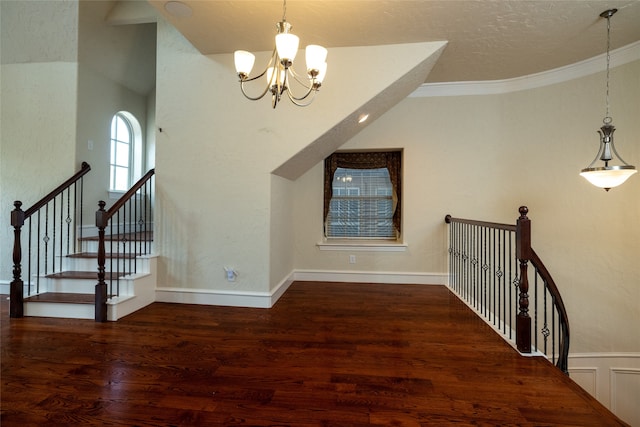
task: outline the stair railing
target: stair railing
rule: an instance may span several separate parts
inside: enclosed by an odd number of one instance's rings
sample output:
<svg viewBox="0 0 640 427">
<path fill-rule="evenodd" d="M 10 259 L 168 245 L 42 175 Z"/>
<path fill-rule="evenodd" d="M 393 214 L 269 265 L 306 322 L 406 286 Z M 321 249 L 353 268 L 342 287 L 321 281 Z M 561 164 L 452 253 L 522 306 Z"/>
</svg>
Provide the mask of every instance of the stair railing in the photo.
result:
<svg viewBox="0 0 640 427">
<path fill-rule="evenodd" d="M 447 215 L 444 220 L 449 226 L 449 286 L 452 290 L 510 342 L 515 342 L 516 347 L 522 354 L 529 354 L 535 351 L 543 354 L 564 372 L 568 374 L 569 324 L 566 310 L 556 284 L 541 260 L 531 246 L 531 222 L 527 216 L 528 208 L 522 205 L 519 209 L 520 216 L 515 225 L 503 224 L 456 218 Z"/>
<path fill-rule="evenodd" d="M 136 257 L 149 253 L 153 232 L 153 200 L 154 194 L 153 179 L 156 169 L 151 169 L 118 200 L 109 209 L 105 210 L 106 203 L 102 200 L 98 202 L 99 208 L 96 214 L 96 225 L 98 229 L 98 282 L 95 287 L 95 322 L 107 322 L 107 299 L 120 296 L 120 279 L 125 276 L 137 273 L 137 266 Z M 110 266 L 107 276 L 106 267 L 106 258 L 110 258 Z M 107 256 L 107 240 L 110 253 Z"/>
<path fill-rule="evenodd" d="M 92 169 L 88 163 L 83 162 L 80 170 L 24 212 L 21 201 L 14 201 L 14 209 L 11 213 L 11 225 L 14 229 L 13 262 L 13 279 L 10 285 L 10 317 L 19 318 L 24 316 L 24 297 L 41 293 L 40 278 L 62 270 L 63 257 L 75 252 L 78 239 L 82 238 L 83 177 Z M 22 239 L 21 232 L 26 220 L 27 224 L 27 280 L 26 285 L 21 277 L 22 271 Z"/>
</svg>

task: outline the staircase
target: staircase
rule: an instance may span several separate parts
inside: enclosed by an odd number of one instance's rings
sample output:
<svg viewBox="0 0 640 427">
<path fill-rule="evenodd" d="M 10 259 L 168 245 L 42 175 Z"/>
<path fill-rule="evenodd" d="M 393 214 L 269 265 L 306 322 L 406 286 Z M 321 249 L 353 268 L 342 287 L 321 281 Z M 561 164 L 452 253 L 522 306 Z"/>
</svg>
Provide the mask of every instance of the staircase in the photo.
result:
<svg viewBox="0 0 640 427">
<path fill-rule="evenodd" d="M 15 201 L 10 222 L 14 229 L 13 264 L 13 279 L 10 285 L 10 317 L 17 318 L 28 316 L 91 319 L 102 322 L 115 321 L 155 301 L 156 261 L 153 249 L 153 229 L 154 169 L 150 170 L 107 210 L 105 201 L 99 201 L 93 226 L 83 220 L 83 178 L 92 168 L 84 161 L 80 170 L 24 212 L 20 201 Z"/>
<path fill-rule="evenodd" d="M 95 287 L 97 282 L 98 250 L 98 236 L 78 238 L 80 251 L 62 257 L 62 271 L 48 274 L 40 279 L 40 292 L 24 298 L 24 316 L 88 319 L 94 319 L 95 311 Z M 115 321 L 152 303 L 155 297 L 156 257 L 153 253 L 153 233 L 136 234 L 125 234 L 109 237 L 106 243 L 108 248 L 112 242 L 124 251 L 106 254 L 106 271 L 111 272 L 106 274 L 105 280 L 115 292 L 107 294 L 107 320 Z M 140 245 L 142 241 L 149 252 L 135 255 L 130 245 Z"/>
</svg>

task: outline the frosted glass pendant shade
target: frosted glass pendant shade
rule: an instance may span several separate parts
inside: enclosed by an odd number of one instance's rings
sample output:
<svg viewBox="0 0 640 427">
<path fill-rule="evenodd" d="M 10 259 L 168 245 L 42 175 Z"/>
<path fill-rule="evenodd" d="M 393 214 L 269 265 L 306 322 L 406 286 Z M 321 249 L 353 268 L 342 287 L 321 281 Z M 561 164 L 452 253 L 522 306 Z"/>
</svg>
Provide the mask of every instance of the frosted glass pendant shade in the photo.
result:
<svg viewBox="0 0 640 427">
<path fill-rule="evenodd" d="M 579 174 L 586 179 L 592 184 L 600 188 L 608 189 L 616 187 L 622 184 L 630 177 L 638 171 L 632 166 L 611 166 L 613 167 L 593 168 L 583 169 L 583 171 Z"/>
<path fill-rule="evenodd" d="M 251 53 L 247 51 L 241 50 L 237 50 L 234 54 L 235 67 L 238 74 L 249 75 L 253 67 L 255 60 L 255 56 Z"/>
<path fill-rule="evenodd" d="M 281 33 L 276 35 L 275 39 L 276 41 L 276 47 L 278 55 L 282 61 L 293 62 L 297 53 L 298 49 L 299 42 L 299 38 L 293 34 L 289 33 Z"/>
<path fill-rule="evenodd" d="M 327 53 L 327 49 L 321 46 L 317 45 L 308 45 L 305 50 L 305 55 L 307 70 L 320 70 L 321 65 L 326 62 Z"/>
</svg>

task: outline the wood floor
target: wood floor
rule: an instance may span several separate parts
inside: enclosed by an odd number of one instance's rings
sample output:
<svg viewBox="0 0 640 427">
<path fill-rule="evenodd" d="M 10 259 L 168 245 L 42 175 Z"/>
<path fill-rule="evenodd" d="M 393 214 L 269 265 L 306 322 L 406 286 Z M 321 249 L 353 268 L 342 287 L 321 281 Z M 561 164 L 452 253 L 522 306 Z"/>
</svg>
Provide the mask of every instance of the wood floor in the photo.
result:
<svg viewBox="0 0 640 427">
<path fill-rule="evenodd" d="M 335 426 L 610 426 L 625 425 L 547 361 L 536 357 L 521 357 L 443 286 L 358 284 L 295 282 L 272 310 L 156 303 L 115 323 L 96 323 L 92 321 L 36 318 L 9 319 L 7 301 L 2 297 L 1 426 Z"/>
</svg>

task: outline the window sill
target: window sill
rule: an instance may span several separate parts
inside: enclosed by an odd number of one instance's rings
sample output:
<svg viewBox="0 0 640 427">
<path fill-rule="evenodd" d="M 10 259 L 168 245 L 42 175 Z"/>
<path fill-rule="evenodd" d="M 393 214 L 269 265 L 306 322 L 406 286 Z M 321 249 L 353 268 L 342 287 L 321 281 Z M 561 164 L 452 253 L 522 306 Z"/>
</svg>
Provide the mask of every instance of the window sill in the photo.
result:
<svg viewBox="0 0 640 427">
<path fill-rule="evenodd" d="M 322 251 L 359 251 L 382 252 L 403 252 L 407 250 L 408 244 L 396 241 L 381 241 L 377 240 L 369 241 L 349 241 L 339 240 L 337 241 L 325 241 L 317 243 L 318 248 Z"/>
<path fill-rule="evenodd" d="M 116 200 L 121 198 L 126 192 L 124 191 L 109 190 L 108 192 L 109 194 L 109 199 L 114 199 Z"/>
</svg>

